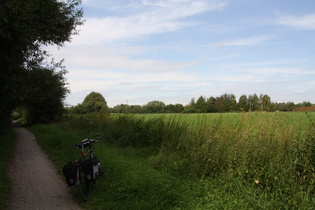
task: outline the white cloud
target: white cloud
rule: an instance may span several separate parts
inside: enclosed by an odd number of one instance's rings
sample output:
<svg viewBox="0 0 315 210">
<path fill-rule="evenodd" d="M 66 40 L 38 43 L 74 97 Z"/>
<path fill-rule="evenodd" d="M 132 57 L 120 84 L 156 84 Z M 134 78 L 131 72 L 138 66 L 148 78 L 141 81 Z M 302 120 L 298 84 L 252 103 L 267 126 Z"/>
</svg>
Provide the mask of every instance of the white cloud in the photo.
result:
<svg viewBox="0 0 315 210">
<path fill-rule="evenodd" d="M 82 91 L 86 89 L 104 89 L 109 88 L 114 89 L 118 87 L 127 87 L 131 88 L 139 85 L 140 84 L 149 84 L 151 83 L 161 87 L 161 84 L 169 83 L 174 84 L 185 84 L 198 81 L 202 79 L 202 77 L 193 73 L 177 72 L 172 72 L 134 73 L 123 72 L 91 69 L 89 70 L 77 69 L 73 71 L 69 71 L 68 75 L 70 79 L 69 80 L 71 90 L 74 92 Z"/>
<path fill-rule="evenodd" d="M 291 27 L 295 29 L 314 30 L 315 30 L 315 14 L 308 14 L 310 15 L 298 16 L 293 16 L 289 15 L 281 16 L 276 20 L 276 24 Z"/>
<path fill-rule="evenodd" d="M 314 75 L 315 73 L 315 72 L 309 71 L 304 69 L 294 68 L 284 68 L 271 67 L 267 68 L 258 68 L 240 69 L 235 72 L 242 72 L 258 74 L 263 75 L 269 75 L 269 76 L 278 74 L 287 75 L 285 76 L 294 75 Z"/>
<path fill-rule="evenodd" d="M 155 33 L 161 33 L 167 31 L 173 31 L 177 30 L 183 26 L 183 23 L 177 22 L 172 20 L 163 22 L 158 21 L 153 17 L 147 17 L 143 15 L 136 16 L 123 18 L 114 17 L 96 18 L 87 18 L 86 23 L 81 28 L 80 36 L 74 38 L 74 44 L 92 45 L 99 44 L 107 44 L 113 41 L 122 39 L 131 38 L 135 38 L 144 35 Z"/>
<path fill-rule="evenodd" d="M 115 70 L 121 70 L 136 71 L 149 72 L 147 71 L 156 72 L 164 72 L 182 70 L 193 66 L 197 64 L 197 62 L 192 62 L 188 61 L 182 62 L 169 61 L 165 60 L 147 59 L 136 59 L 131 57 L 135 55 L 140 55 L 146 52 L 139 47 L 127 47 L 119 49 L 108 47 L 90 47 L 86 46 L 84 47 L 68 47 L 59 51 L 53 50 L 49 50 L 54 54 L 58 55 L 57 60 L 66 57 L 66 64 L 72 68 L 81 68 L 92 69 L 94 68 L 108 70 L 108 69 Z"/>
<path fill-rule="evenodd" d="M 213 45 L 212 43 L 212 47 L 229 46 L 253 46 L 260 45 L 276 37 L 276 35 L 264 35 L 262 36 L 258 36 L 245 38 L 232 40 L 226 40 L 214 43 Z"/>
<path fill-rule="evenodd" d="M 230 68 L 243 68 L 249 66 L 267 66 L 284 65 L 292 65 L 294 64 L 306 62 L 306 59 L 295 58 L 293 59 L 289 59 L 273 60 L 261 62 L 254 62 L 240 63 L 236 63 L 232 65 L 221 65 Z"/>
<path fill-rule="evenodd" d="M 111 69 L 115 70 L 120 69 L 124 70 L 143 71 L 163 72 L 179 70 L 184 69 L 190 67 L 194 65 L 194 63 L 185 62 L 181 63 L 172 62 L 149 59 L 141 59 L 135 60 L 125 57 L 113 55 L 105 57 L 80 57 L 67 59 L 72 63 L 78 65 L 81 63 L 81 67 Z M 78 62 L 79 59 L 82 62 Z"/>
<path fill-rule="evenodd" d="M 150 1 L 142 1 L 142 11 L 135 14 L 124 16 L 109 16 L 100 18 L 92 17 L 87 17 L 84 26 L 79 27 L 80 35 L 73 38 L 73 44 L 84 44 L 88 45 L 95 44 L 108 44 L 116 40 L 135 38 L 145 35 L 176 31 L 193 23 L 185 20 L 186 17 L 192 16 L 212 10 L 216 10 L 224 8 L 226 4 L 221 2 L 213 1 L 179 0 L 174 0 L 172 1 L 154 1 L 154 4 Z"/>
</svg>

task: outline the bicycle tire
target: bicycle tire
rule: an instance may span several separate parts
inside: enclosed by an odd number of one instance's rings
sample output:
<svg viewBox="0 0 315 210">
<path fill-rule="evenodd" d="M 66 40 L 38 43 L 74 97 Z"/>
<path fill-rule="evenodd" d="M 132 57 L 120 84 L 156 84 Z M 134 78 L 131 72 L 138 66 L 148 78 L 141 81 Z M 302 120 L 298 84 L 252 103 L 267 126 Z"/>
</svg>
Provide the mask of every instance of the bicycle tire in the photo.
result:
<svg viewBox="0 0 315 210">
<path fill-rule="evenodd" d="M 92 187 L 93 183 L 87 180 L 85 174 L 85 173 L 82 166 L 79 166 L 77 170 L 79 170 L 79 182 L 78 186 L 80 193 L 85 201 L 87 201 L 89 199 L 92 189 Z"/>
</svg>

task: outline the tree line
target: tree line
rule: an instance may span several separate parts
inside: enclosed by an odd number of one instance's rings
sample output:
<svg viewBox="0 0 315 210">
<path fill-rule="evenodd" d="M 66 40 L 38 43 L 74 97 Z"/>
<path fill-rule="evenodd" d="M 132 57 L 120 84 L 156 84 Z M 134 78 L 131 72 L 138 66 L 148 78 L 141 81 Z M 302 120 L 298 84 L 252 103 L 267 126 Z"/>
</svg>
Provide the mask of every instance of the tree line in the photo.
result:
<svg viewBox="0 0 315 210">
<path fill-rule="evenodd" d="M 215 113 L 238 112 L 264 111 L 268 112 L 279 111 L 292 111 L 296 109 L 306 107 L 310 107 L 314 105 L 314 104 L 305 101 L 305 102 L 296 104 L 293 102 L 281 102 L 283 103 L 272 102 L 271 98 L 266 94 L 260 94 L 259 96 L 256 94 L 248 95 L 242 94 L 237 101 L 234 94 L 225 93 L 217 97 L 212 96 L 208 98 L 201 95 L 196 101 L 194 97 L 187 105 L 177 104 L 170 104 L 166 105 L 164 102 L 156 100 L 151 101 L 144 105 L 133 105 L 121 104 L 108 109 L 112 113 Z"/>
</svg>

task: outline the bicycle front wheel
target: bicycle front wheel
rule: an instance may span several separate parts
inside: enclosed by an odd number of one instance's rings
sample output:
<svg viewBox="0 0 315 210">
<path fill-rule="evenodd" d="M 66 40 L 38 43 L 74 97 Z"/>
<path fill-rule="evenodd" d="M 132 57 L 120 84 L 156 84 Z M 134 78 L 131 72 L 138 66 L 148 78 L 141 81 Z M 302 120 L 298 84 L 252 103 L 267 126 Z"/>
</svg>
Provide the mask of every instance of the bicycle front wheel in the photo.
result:
<svg viewBox="0 0 315 210">
<path fill-rule="evenodd" d="M 79 174 L 78 172 L 79 183 L 78 187 L 81 194 L 84 200 L 87 201 L 89 198 L 92 188 L 93 183 L 87 180 L 87 178 L 85 174 L 84 169 L 82 166 L 79 166 L 78 169 Z"/>
</svg>

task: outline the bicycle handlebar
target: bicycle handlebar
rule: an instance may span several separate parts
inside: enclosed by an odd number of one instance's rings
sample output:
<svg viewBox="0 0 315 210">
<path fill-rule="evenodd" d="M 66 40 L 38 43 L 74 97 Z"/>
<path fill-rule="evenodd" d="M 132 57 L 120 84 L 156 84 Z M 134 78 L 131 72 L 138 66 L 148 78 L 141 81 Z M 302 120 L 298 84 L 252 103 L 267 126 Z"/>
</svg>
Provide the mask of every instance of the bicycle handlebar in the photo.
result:
<svg viewBox="0 0 315 210">
<path fill-rule="evenodd" d="M 97 139 L 86 139 L 82 140 L 80 144 L 76 144 L 75 143 L 74 148 L 79 149 L 80 149 L 91 146 L 91 144 L 97 141 Z"/>
</svg>

